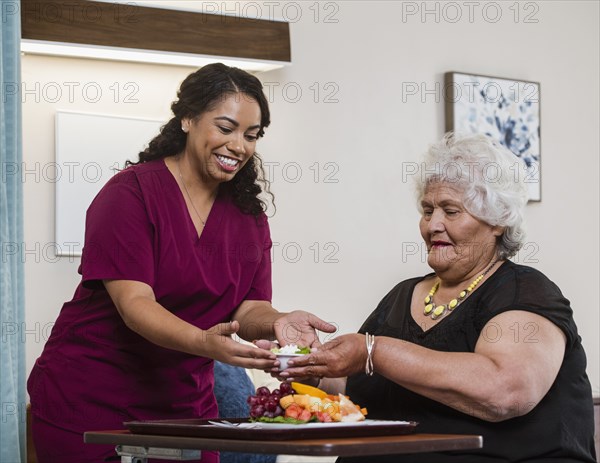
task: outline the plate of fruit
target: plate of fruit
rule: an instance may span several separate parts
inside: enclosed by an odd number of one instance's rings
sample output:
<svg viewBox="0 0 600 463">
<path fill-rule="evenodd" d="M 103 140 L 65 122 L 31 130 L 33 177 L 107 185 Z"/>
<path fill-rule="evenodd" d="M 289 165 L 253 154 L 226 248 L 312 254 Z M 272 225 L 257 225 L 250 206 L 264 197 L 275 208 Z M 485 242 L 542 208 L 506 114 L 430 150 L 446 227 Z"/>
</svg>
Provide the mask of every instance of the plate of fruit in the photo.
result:
<svg viewBox="0 0 600 463">
<path fill-rule="evenodd" d="M 283 382 L 278 389 L 271 391 L 265 387 L 258 387 L 256 395 L 248 397 L 248 403 L 250 407 L 250 418 L 259 423 L 286 424 L 329 423 L 352 422 L 364 421 L 367 414 L 367 410 L 356 405 L 347 397 L 341 394 L 331 395 L 320 389 L 305 384 L 293 382 L 291 383 Z"/>
<path fill-rule="evenodd" d="M 320 389 L 303 384 L 282 382 L 280 386 L 272 391 L 265 387 L 258 388 L 255 395 L 249 396 L 250 418 L 161 420 L 124 422 L 124 424 L 132 433 L 145 434 L 250 440 L 295 440 L 300 439 L 354 437 L 397 435 L 412 433 L 417 425 L 415 422 L 403 421 L 366 419 L 367 410 L 353 403 L 349 397 L 340 394 L 330 395 Z"/>
</svg>

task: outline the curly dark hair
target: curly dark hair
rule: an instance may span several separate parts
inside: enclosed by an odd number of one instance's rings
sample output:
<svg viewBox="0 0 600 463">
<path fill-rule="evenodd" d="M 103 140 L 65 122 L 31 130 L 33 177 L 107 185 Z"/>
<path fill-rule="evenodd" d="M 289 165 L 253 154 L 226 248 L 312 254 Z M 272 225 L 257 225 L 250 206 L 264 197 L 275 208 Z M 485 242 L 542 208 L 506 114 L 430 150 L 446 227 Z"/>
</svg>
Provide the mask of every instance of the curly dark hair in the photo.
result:
<svg viewBox="0 0 600 463">
<path fill-rule="evenodd" d="M 151 140 L 148 147 L 139 154 L 139 162 L 127 161 L 126 165 L 133 165 L 177 155 L 183 151 L 186 145 L 187 134 L 182 131 L 181 120 L 187 118 L 193 119 L 215 108 L 219 100 L 230 94 L 243 93 L 258 102 L 261 113 L 260 127 L 258 137 L 264 136 L 264 129 L 270 125 L 270 113 L 267 100 L 264 94 L 262 85 L 258 78 L 238 68 L 230 67 L 220 63 L 215 63 L 203 67 L 190 75 L 183 81 L 177 94 L 177 100 L 172 103 L 171 108 L 174 115 L 161 129 L 159 134 Z M 270 182 L 266 179 L 260 156 L 256 152 L 230 182 L 222 183 L 221 188 L 230 193 L 234 203 L 242 212 L 257 216 L 266 211 L 269 204 L 259 197 L 263 191 L 269 195 L 274 206 L 274 196 L 270 190 Z"/>
</svg>

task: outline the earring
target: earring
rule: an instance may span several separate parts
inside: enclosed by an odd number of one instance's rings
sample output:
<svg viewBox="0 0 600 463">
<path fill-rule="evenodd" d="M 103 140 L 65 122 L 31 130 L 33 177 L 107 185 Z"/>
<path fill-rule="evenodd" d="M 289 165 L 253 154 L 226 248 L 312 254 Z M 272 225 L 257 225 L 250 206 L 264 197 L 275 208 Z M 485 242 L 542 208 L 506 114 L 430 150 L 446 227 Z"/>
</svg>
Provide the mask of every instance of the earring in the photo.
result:
<svg viewBox="0 0 600 463">
<path fill-rule="evenodd" d="M 183 125 L 182 126 L 181 128 L 184 133 L 188 133 L 189 129 L 190 128 L 188 128 Z"/>
</svg>

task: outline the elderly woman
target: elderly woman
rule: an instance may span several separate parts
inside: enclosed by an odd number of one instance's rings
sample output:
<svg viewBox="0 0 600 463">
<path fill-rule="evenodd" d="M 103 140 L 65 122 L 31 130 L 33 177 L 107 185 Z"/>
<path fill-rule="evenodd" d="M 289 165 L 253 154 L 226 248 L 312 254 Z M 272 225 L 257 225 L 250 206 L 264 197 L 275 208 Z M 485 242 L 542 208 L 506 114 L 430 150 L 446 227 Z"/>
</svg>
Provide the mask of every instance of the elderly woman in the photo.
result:
<svg viewBox="0 0 600 463">
<path fill-rule="evenodd" d="M 418 207 L 421 212 L 420 231 L 428 249 L 428 263 L 435 273 L 401 282 L 386 295 L 358 333 L 340 336 L 307 357 L 294 361 L 294 367 L 283 373 L 283 377 L 327 377 L 319 383 L 325 389 L 344 389 L 353 401 L 369 408 L 369 418 L 418 421 L 419 432 L 478 434 L 485 438 L 482 450 L 361 458 L 342 458 L 343 463 L 360 461 L 437 463 L 452 462 L 476 463 L 497 462 L 594 462 L 592 394 L 586 372 L 586 358 L 568 301 L 556 285 L 538 270 L 508 261 L 523 245 L 523 211 L 527 200 L 521 163 L 512 153 L 484 136 L 457 137 L 450 134 L 428 151 L 418 186 Z"/>
</svg>

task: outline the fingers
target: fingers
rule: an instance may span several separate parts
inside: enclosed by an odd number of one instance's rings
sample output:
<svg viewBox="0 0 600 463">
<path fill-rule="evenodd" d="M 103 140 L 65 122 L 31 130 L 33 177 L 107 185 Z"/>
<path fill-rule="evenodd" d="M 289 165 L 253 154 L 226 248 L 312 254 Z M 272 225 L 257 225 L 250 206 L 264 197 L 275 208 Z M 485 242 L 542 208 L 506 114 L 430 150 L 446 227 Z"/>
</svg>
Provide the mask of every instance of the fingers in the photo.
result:
<svg viewBox="0 0 600 463">
<path fill-rule="evenodd" d="M 316 329 L 324 332 L 331 333 L 335 332 L 338 328 L 336 326 L 330 323 L 326 322 L 313 314 L 309 314 L 308 320 L 311 325 Z"/>
<path fill-rule="evenodd" d="M 291 377 L 295 378 L 306 377 L 323 377 L 327 372 L 327 366 L 325 362 L 321 360 L 319 355 L 316 352 L 308 355 L 295 358 L 288 362 L 288 369 L 284 371 L 280 374 L 284 377 Z"/>
<path fill-rule="evenodd" d="M 262 370 L 266 372 L 271 372 L 275 368 L 276 358 L 268 356 L 269 352 L 256 348 L 252 348 L 253 352 L 238 353 L 229 360 L 229 363 L 246 368 Z"/>
<path fill-rule="evenodd" d="M 212 358 L 236 366 L 247 368 L 266 370 L 270 370 L 276 367 L 278 363 L 276 355 L 269 350 L 245 344 L 238 342 L 231 337 L 239 328 L 239 323 L 237 321 L 229 323 L 223 323 L 213 326 L 209 331 L 208 341 L 211 345 Z M 259 344 L 264 345 L 270 344 L 269 341 L 262 340 Z"/>
<path fill-rule="evenodd" d="M 297 310 L 284 315 L 278 319 L 275 325 L 275 330 L 278 339 L 282 346 L 291 343 L 304 346 L 313 347 L 319 347 L 321 344 L 317 335 L 317 330 L 330 333 L 335 332 L 337 329 L 335 325 L 326 322 L 314 315 L 308 312 Z"/>
<path fill-rule="evenodd" d="M 311 352 L 317 351 L 323 344 L 321 343 L 319 338 L 316 336 L 315 335 L 315 339 L 310 346 L 311 348 Z"/>
<path fill-rule="evenodd" d="M 278 344 L 272 341 L 268 340 L 260 339 L 262 340 L 255 340 L 254 343 L 257 347 L 265 350 L 269 350 L 273 348 L 278 346 Z"/>
<path fill-rule="evenodd" d="M 214 333 L 226 336 L 230 336 L 236 333 L 239 329 L 239 322 L 235 321 L 230 321 L 232 322 L 221 323 L 210 328 L 216 332 Z"/>
<path fill-rule="evenodd" d="M 247 369 L 251 369 L 262 370 L 268 373 L 270 370 L 270 366 L 272 365 L 273 361 L 255 359 L 241 358 L 236 358 L 229 362 L 233 365 L 241 367 Z"/>
<path fill-rule="evenodd" d="M 315 352 L 308 355 L 295 357 L 287 362 L 290 367 L 301 367 L 310 365 L 325 364 L 321 361 L 317 352 Z"/>
<path fill-rule="evenodd" d="M 310 377 L 314 378 L 315 377 L 321 378 L 329 375 L 326 367 L 322 365 L 321 366 L 315 365 L 310 365 L 305 367 L 291 367 L 281 372 L 280 375 L 283 380 L 290 381 L 294 381 L 300 378 L 304 378 L 305 379 Z"/>
</svg>

